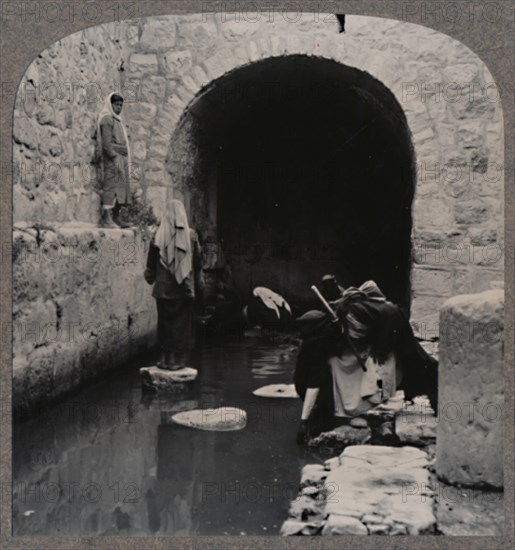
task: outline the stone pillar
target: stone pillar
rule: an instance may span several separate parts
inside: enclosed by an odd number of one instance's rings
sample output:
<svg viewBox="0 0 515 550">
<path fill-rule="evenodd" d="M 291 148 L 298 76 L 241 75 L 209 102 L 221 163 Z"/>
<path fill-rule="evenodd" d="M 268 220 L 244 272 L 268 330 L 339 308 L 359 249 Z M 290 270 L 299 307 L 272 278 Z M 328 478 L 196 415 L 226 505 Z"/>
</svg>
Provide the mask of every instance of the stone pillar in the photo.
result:
<svg viewBox="0 0 515 550">
<path fill-rule="evenodd" d="M 503 339 L 504 290 L 495 289 L 476 294 L 456 296 L 446 301 L 440 313 L 439 388 L 439 413 L 437 433 L 436 472 L 445 481 L 466 486 L 489 486 L 499 488 L 503 487 Z"/>
</svg>

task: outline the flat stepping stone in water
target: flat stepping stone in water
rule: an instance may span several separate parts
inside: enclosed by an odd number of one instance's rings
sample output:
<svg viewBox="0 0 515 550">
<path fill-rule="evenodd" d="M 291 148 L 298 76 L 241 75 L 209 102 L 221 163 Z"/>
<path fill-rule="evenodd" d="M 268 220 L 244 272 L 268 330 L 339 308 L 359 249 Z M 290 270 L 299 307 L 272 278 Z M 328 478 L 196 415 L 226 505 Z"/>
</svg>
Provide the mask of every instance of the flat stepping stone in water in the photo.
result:
<svg viewBox="0 0 515 550">
<path fill-rule="evenodd" d="M 155 366 L 151 367 L 145 367 L 140 369 L 140 373 L 142 384 L 144 388 L 153 391 L 170 391 L 174 392 L 181 391 L 186 387 L 186 383 L 194 381 L 197 377 L 198 371 L 195 369 L 187 367 L 174 371 L 165 370 Z"/>
<path fill-rule="evenodd" d="M 235 431 L 243 429 L 246 425 L 247 421 L 247 415 L 245 411 L 234 407 L 221 407 L 216 409 L 197 409 L 178 413 L 172 416 L 171 420 L 177 424 L 184 426 L 207 431 Z"/>
<path fill-rule="evenodd" d="M 270 385 L 264 386 L 253 391 L 254 395 L 259 397 L 280 398 L 299 398 L 295 388 L 294 384 L 272 384 Z"/>
</svg>

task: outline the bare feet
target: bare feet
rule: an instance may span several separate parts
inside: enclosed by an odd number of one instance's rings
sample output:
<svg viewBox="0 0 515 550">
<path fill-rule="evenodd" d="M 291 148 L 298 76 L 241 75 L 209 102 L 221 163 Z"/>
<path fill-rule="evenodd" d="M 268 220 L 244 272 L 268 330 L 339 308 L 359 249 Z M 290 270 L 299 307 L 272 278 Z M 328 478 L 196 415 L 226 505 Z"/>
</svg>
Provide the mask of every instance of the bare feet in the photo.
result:
<svg viewBox="0 0 515 550">
<path fill-rule="evenodd" d="M 170 366 L 168 370 L 172 371 L 176 371 L 181 370 L 184 368 L 182 365 L 178 365 L 176 364 L 171 366 Z"/>
<path fill-rule="evenodd" d="M 120 226 L 115 223 L 112 216 L 112 212 L 111 209 L 103 209 L 103 213 L 101 225 L 105 228 L 120 228 Z"/>
</svg>

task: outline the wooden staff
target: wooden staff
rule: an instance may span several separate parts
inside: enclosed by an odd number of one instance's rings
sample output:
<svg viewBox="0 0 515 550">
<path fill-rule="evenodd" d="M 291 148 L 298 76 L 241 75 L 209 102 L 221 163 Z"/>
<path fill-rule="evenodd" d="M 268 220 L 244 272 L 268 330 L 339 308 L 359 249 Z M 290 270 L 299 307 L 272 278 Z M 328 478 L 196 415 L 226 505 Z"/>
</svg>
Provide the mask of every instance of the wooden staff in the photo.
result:
<svg viewBox="0 0 515 550">
<path fill-rule="evenodd" d="M 315 285 L 312 285 L 311 288 L 320 300 L 329 314 L 331 315 L 333 322 L 337 322 L 339 321 L 338 317 L 336 313 L 322 295 L 318 289 Z"/>
</svg>

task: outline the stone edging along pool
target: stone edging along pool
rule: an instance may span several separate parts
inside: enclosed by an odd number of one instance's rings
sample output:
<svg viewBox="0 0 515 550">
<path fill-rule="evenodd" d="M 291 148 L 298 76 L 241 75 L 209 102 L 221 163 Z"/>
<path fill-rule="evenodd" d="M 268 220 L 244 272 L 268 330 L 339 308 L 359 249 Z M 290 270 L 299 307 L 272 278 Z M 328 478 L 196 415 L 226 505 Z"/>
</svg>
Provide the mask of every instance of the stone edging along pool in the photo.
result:
<svg viewBox="0 0 515 550">
<path fill-rule="evenodd" d="M 355 428 L 345 425 L 321 434 L 309 442 L 310 448 L 330 457 L 323 464 L 307 464 L 302 471 L 299 492 L 296 499 L 291 502 L 288 519 L 282 524 L 281 535 L 323 536 L 340 535 L 501 535 L 503 531 L 503 494 L 492 490 L 462 489 L 447 484 L 439 480 L 434 472 L 434 465 L 437 419 L 426 398 L 415 398 L 414 403 L 404 402 L 402 392 L 398 392 L 395 396 L 366 415 L 368 428 Z"/>
</svg>

